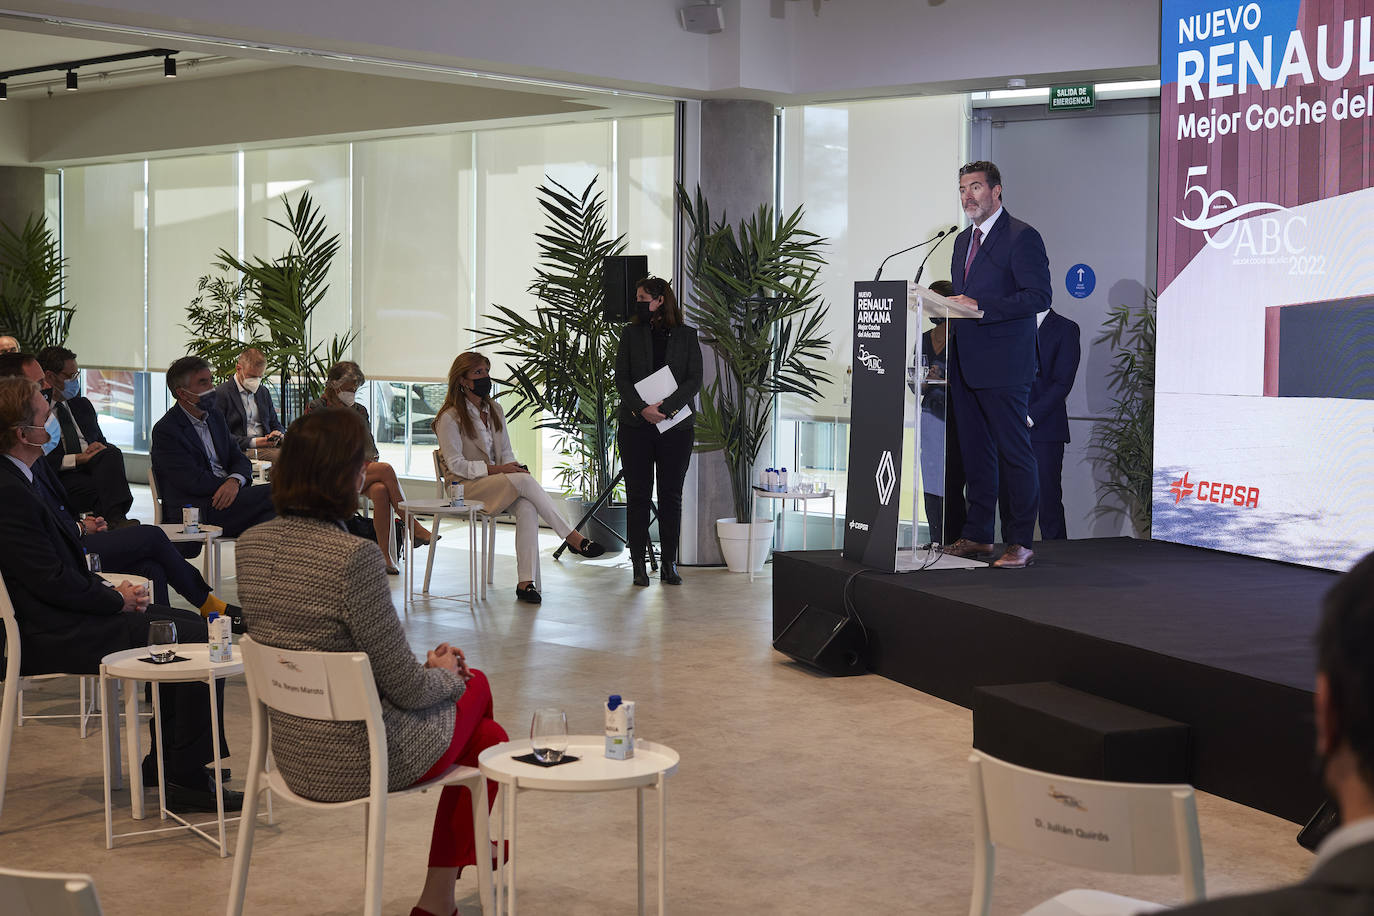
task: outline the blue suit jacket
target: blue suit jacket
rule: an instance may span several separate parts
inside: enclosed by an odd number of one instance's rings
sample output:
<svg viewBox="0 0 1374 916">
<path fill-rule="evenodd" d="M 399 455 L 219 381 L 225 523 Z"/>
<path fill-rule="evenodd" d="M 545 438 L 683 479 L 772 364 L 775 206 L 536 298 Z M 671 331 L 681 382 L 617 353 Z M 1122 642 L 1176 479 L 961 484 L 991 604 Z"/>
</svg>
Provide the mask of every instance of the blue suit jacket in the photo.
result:
<svg viewBox="0 0 1374 916">
<path fill-rule="evenodd" d="M 213 475 L 206 451 L 187 414 L 179 405 L 174 405 L 153 427 L 150 446 L 150 458 L 160 489 L 163 523 L 180 522 L 180 508 L 189 505 L 196 506 L 204 512 L 210 508 L 212 496 L 226 478 Z M 223 416 L 217 409 L 211 409 L 205 416 L 220 465 L 227 475 L 240 474 L 246 487 L 252 478 L 252 463 L 236 445 Z"/>
<path fill-rule="evenodd" d="M 1066 399 L 1074 384 L 1081 357 L 1080 328 L 1076 322 L 1051 309 L 1038 329 L 1039 372 L 1032 385 L 1029 398 L 1028 412 L 1033 424 L 1030 433 L 1032 441 L 1070 442 L 1066 405 Z"/>
<path fill-rule="evenodd" d="M 1036 370 L 1036 335 L 1035 314 L 1048 308 L 1052 298 L 1047 255 L 1042 238 L 1034 228 L 1010 215 L 1005 209 L 980 246 L 966 278 L 964 266 L 974 227 L 967 227 L 956 237 L 950 271 L 955 292 L 976 300 L 985 317 L 951 321 L 956 339 L 952 357 L 970 388 L 1003 387 L 1033 382 Z"/>
<path fill-rule="evenodd" d="M 216 387 L 215 410 L 223 415 L 237 446 L 241 451 L 252 447 L 247 431 L 247 420 L 236 379 L 232 378 Z M 260 388 L 253 394 L 259 417 L 267 434 L 274 431 L 284 431 L 266 386 Z"/>
</svg>

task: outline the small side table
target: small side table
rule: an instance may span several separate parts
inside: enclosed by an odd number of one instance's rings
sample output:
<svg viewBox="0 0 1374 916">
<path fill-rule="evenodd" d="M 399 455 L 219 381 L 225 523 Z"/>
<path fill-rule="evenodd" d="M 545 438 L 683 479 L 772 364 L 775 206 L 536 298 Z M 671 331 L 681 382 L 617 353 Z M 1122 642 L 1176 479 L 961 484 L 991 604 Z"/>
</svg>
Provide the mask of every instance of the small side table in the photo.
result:
<svg viewBox="0 0 1374 916">
<path fill-rule="evenodd" d="M 752 491 L 753 507 L 753 517 L 757 518 L 758 501 L 762 499 L 777 500 L 793 500 L 801 502 L 803 515 L 803 550 L 806 550 L 807 530 L 807 505 L 810 500 L 827 499 L 831 500 L 831 547 L 835 547 L 836 492 L 832 489 L 819 492 L 785 491 L 769 491 L 753 487 Z M 748 541 L 748 554 L 749 582 L 754 581 L 753 537 Z M 785 518 L 785 505 L 778 527 L 777 544 L 785 544 Z"/>
<path fill-rule="evenodd" d="M 406 584 L 404 604 L 408 609 L 413 603 L 414 587 L 414 541 L 410 522 L 412 517 L 427 516 L 434 518 L 434 524 L 423 584 L 423 594 L 428 596 L 437 543 L 438 528 L 441 518 L 467 518 L 470 542 L 469 553 L 469 578 L 467 598 L 470 607 L 475 607 L 477 583 L 479 579 L 479 555 L 477 529 L 477 513 L 483 510 L 485 504 L 480 501 L 467 501 L 458 506 L 453 506 L 448 499 L 410 499 L 397 504 L 405 533 L 405 566 Z M 456 596 L 432 596 L 447 598 Z"/>
<path fill-rule="evenodd" d="M 188 660 L 160 665 L 139 661 L 149 655 L 146 647 L 137 647 L 106 655 L 101 662 L 101 677 L 105 821 L 107 849 L 113 849 L 115 838 L 187 829 L 217 846 L 221 857 L 226 857 L 225 824 L 236 817 L 226 819 L 223 804 L 222 760 L 220 754 L 218 706 L 215 701 L 215 680 L 243 674 L 243 662 L 236 652 L 233 662 L 210 662 L 208 644 L 185 643 L 177 645 L 177 652 Z M 132 831 L 116 835 L 113 830 L 112 785 L 118 780 L 118 714 L 116 710 L 116 684 L 124 680 L 126 737 L 132 815 L 137 821 L 145 818 L 141 764 L 142 755 L 138 724 L 138 686 L 140 682 L 167 683 L 202 681 L 208 684 L 213 752 L 213 770 L 217 796 L 217 817 L 214 822 L 192 823 L 166 807 L 164 766 L 161 751 L 165 746 L 161 732 L 160 691 L 153 689 L 153 717 L 157 744 L 158 788 L 160 816 L 163 821 L 170 817 L 180 823 L 175 826 Z M 218 825 L 218 837 L 201 829 L 213 823 Z"/>
<path fill-rule="evenodd" d="M 221 526 L 202 524 L 198 533 L 186 534 L 182 524 L 171 523 L 158 525 L 173 543 L 202 543 L 202 574 L 210 585 L 217 591 L 221 588 L 220 573 L 220 547 L 217 540 L 224 533 Z"/>
<path fill-rule="evenodd" d="M 483 775 L 501 785 L 502 809 L 498 816 L 498 849 L 508 840 L 509 859 L 497 883 L 497 912 L 516 916 L 517 836 L 517 797 L 522 791 L 601 792 L 635 788 L 637 795 L 638 884 L 638 914 L 644 916 L 645 900 L 644 789 L 655 788 L 658 793 L 658 914 L 666 914 L 666 779 L 678 771 L 679 755 L 671 747 L 637 739 L 633 759 L 614 760 L 604 757 L 604 736 L 595 735 L 569 736 L 567 753 L 581 758 L 575 762 L 547 768 L 513 759 L 531 751 L 528 740 L 503 743 L 486 749 L 479 756 L 478 764 Z"/>
</svg>

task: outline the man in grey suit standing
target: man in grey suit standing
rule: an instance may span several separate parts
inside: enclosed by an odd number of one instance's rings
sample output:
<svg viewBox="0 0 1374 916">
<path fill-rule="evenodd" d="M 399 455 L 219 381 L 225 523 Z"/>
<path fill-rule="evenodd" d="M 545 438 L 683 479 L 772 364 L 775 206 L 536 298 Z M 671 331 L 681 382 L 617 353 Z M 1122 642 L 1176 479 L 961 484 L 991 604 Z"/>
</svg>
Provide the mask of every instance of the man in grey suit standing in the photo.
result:
<svg viewBox="0 0 1374 916">
<path fill-rule="evenodd" d="M 1170 911 L 1181 916 L 1305 916 L 1351 916 L 1374 913 L 1374 554 L 1370 554 L 1338 581 L 1326 597 L 1317 639 L 1318 669 L 1314 699 L 1317 748 L 1324 780 L 1341 814 L 1342 826 L 1320 843 L 1312 872 L 1300 884 L 1256 894 L 1219 899 Z"/>
</svg>

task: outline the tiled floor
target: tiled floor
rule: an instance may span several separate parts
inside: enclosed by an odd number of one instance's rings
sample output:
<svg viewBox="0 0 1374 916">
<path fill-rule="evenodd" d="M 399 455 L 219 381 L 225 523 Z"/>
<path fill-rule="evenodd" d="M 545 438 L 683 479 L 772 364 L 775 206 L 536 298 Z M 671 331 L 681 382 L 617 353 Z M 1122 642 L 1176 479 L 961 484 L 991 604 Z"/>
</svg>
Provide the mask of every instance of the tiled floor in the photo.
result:
<svg viewBox="0 0 1374 916">
<path fill-rule="evenodd" d="M 770 574 L 752 583 L 722 570 L 684 569 L 684 587 L 633 589 L 627 565 L 615 560 L 542 559 L 545 603 L 538 608 L 514 602 L 512 537 L 502 530 L 494 590 L 474 612 L 458 601 L 420 600 L 406 623 L 417 652 L 443 640 L 459 644 L 492 681 L 498 718 L 513 736 L 526 735 L 534 706 L 564 706 L 573 732 L 599 732 L 601 701 L 614 691 L 636 700 L 639 735 L 677 748 L 683 762 L 669 789 L 669 909 L 685 915 L 801 912 L 955 914 L 967 912 L 972 858 L 970 803 L 965 761 L 972 733 L 969 712 L 875 676 L 828 680 L 784 662 L 770 649 Z M 0 835 L 0 865 L 92 873 L 108 914 L 217 913 L 224 908 L 232 859 L 220 859 L 201 841 L 176 834 L 103 849 L 99 738 L 79 739 L 71 723 L 31 723 L 17 732 Z M 635 901 L 634 794 L 598 795 L 522 795 L 521 912 L 536 914 L 631 913 Z M 248 893 L 249 913 L 355 913 L 361 908 L 363 838 L 360 813 L 321 814 L 281 805 L 278 826 L 260 828 Z M 1297 880 L 1311 858 L 1294 844 L 1295 825 L 1204 795 L 1200 803 L 1209 892 L 1237 891 Z M 1009 853 L 999 860 L 994 913 L 1016 913 L 1068 886 L 1094 886 L 1178 903 L 1182 886 L 1173 878 L 1118 878 L 1075 872 Z M 385 913 L 408 913 L 422 880 L 434 795 L 400 799 L 389 807 Z M 440 544 L 434 591 L 453 594 L 465 586 L 467 537 L 454 535 Z M 247 755 L 245 694 L 240 681 L 229 690 L 228 721 L 232 750 Z M 74 706 L 74 686 L 64 683 L 29 696 L 29 710 Z M 463 914 L 479 912 L 471 876 L 458 883 Z M 126 792 L 117 816 L 128 822 Z M 657 837 L 651 816 L 647 841 Z"/>
</svg>

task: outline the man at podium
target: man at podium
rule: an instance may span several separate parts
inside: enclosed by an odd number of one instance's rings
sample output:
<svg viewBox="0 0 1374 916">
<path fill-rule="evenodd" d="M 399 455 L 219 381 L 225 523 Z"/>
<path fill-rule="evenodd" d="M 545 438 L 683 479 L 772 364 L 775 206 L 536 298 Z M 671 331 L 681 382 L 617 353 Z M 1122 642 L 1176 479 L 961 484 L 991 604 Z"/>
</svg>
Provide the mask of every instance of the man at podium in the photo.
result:
<svg viewBox="0 0 1374 916">
<path fill-rule="evenodd" d="M 1005 552 L 992 565 L 1002 568 L 1022 568 L 1033 563 L 1032 540 L 1039 498 L 1037 470 L 1027 425 L 1029 391 L 1037 369 L 1035 314 L 1049 308 L 1052 297 L 1047 255 L 1040 233 L 1003 209 L 1000 170 L 990 161 L 974 161 L 959 168 L 960 203 L 972 224 L 956 237 L 950 268 L 955 301 L 983 311 L 983 318 L 956 321 L 949 365 L 949 387 L 966 478 L 967 517 L 961 536 L 944 551 L 959 557 L 991 556 L 999 485 L 999 462 L 1006 475 L 1008 512 L 1004 519 Z"/>
</svg>

